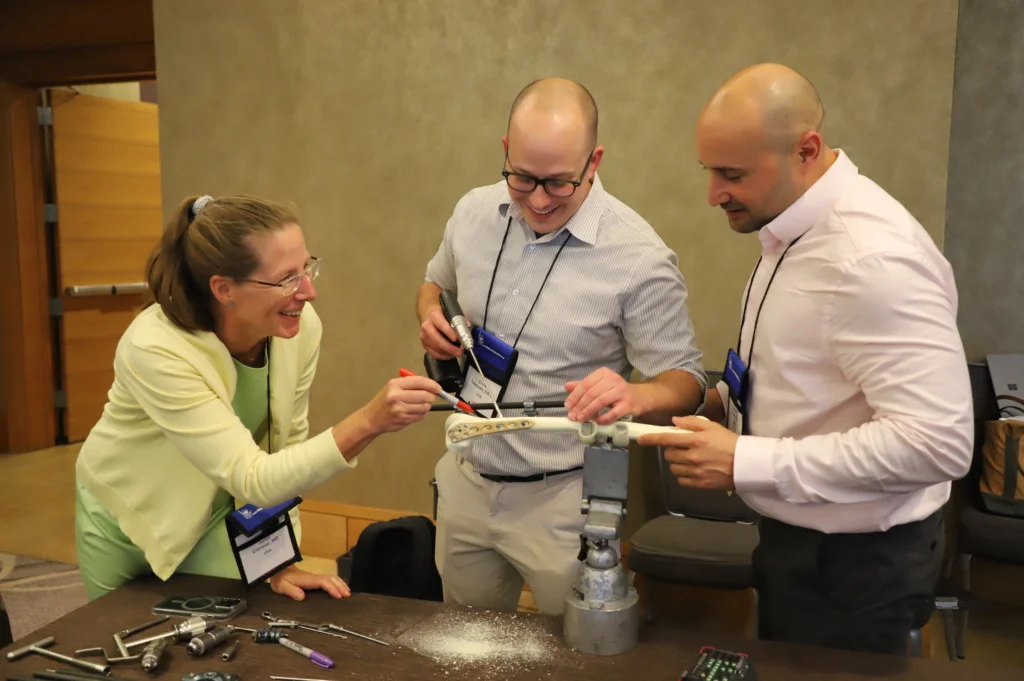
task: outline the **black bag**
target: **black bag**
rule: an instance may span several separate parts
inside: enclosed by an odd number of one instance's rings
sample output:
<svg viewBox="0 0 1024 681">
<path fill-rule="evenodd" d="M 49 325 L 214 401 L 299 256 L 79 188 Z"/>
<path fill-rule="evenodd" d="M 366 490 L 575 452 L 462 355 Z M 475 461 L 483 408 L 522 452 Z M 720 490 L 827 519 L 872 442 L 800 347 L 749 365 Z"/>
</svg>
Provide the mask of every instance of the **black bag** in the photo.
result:
<svg viewBox="0 0 1024 681">
<path fill-rule="evenodd" d="M 432 521 L 425 516 L 408 516 L 387 521 L 376 522 L 365 528 L 350 553 L 338 558 L 338 574 L 344 577 L 350 566 L 350 573 L 347 581 L 352 592 L 370 593 L 423 600 L 443 601 L 442 583 L 434 558 L 436 529 Z"/>
</svg>

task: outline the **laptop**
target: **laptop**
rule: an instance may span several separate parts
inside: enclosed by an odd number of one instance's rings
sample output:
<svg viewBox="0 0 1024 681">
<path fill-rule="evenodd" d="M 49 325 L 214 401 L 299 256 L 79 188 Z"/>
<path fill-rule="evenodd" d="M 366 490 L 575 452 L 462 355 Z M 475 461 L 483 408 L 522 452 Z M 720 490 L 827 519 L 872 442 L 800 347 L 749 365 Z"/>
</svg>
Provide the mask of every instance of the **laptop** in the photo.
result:
<svg viewBox="0 0 1024 681">
<path fill-rule="evenodd" d="M 986 358 L 996 396 L 1012 396 L 1024 401 L 1024 354 L 989 354 Z M 1024 404 L 1003 398 L 997 400 L 1001 416 L 1024 416 Z"/>
</svg>

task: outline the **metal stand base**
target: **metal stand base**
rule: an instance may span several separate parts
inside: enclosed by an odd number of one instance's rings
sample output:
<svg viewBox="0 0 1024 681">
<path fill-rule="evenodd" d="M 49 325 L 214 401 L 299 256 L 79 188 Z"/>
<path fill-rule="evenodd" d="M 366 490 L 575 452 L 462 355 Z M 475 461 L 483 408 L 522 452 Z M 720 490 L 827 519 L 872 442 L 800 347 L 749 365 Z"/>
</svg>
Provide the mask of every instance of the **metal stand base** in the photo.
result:
<svg viewBox="0 0 1024 681">
<path fill-rule="evenodd" d="M 627 652 L 636 646 L 638 638 L 641 606 L 636 588 L 630 588 L 623 599 L 607 603 L 591 602 L 592 608 L 572 591 L 566 597 L 564 612 L 564 639 L 571 648 L 583 653 L 599 655 L 615 655 Z"/>
</svg>

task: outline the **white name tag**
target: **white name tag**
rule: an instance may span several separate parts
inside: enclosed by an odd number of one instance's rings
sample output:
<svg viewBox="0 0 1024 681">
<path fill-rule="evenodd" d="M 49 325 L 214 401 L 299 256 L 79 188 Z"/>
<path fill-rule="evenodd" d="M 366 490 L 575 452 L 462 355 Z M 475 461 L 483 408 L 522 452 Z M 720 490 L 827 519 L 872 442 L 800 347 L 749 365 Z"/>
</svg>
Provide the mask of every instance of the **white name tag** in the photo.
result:
<svg viewBox="0 0 1024 681">
<path fill-rule="evenodd" d="M 288 511 L 302 501 L 300 497 L 268 509 L 247 505 L 229 514 L 226 522 L 232 550 L 243 581 L 249 585 L 265 579 L 302 559 Z"/>
<path fill-rule="evenodd" d="M 500 399 L 503 386 L 487 378 L 478 372 L 475 367 L 470 365 L 467 370 L 461 395 L 462 400 L 469 403 L 492 404 L 492 399 Z M 489 417 L 494 416 L 494 410 L 479 409 L 480 414 Z"/>
<path fill-rule="evenodd" d="M 264 575 L 274 573 L 284 566 L 292 564 L 297 556 L 290 534 L 292 529 L 289 524 L 239 550 L 243 576 L 248 583 L 252 583 Z"/>
<path fill-rule="evenodd" d="M 733 432 L 738 435 L 743 435 L 744 419 L 744 415 L 730 393 L 726 406 L 727 416 L 727 427 Z"/>
</svg>

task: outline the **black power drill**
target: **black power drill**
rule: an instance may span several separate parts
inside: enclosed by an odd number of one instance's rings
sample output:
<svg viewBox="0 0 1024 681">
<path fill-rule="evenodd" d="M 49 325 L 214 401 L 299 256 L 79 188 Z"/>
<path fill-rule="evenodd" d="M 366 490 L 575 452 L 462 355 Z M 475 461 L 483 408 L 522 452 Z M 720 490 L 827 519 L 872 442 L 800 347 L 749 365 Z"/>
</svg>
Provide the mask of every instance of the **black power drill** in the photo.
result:
<svg viewBox="0 0 1024 681">
<path fill-rule="evenodd" d="M 447 392 L 454 395 L 459 394 L 463 387 L 463 371 L 459 359 L 439 360 L 425 352 L 424 359 L 424 366 L 427 376 L 436 382 Z M 455 343 L 467 350 L 471 350 L 473 346 L 471 330 L 459 305 L 455 293 L 448 290 L 442 290 L 439 298 L 443 314 L 459 335 L 459 340 Z"/>
</svg>

